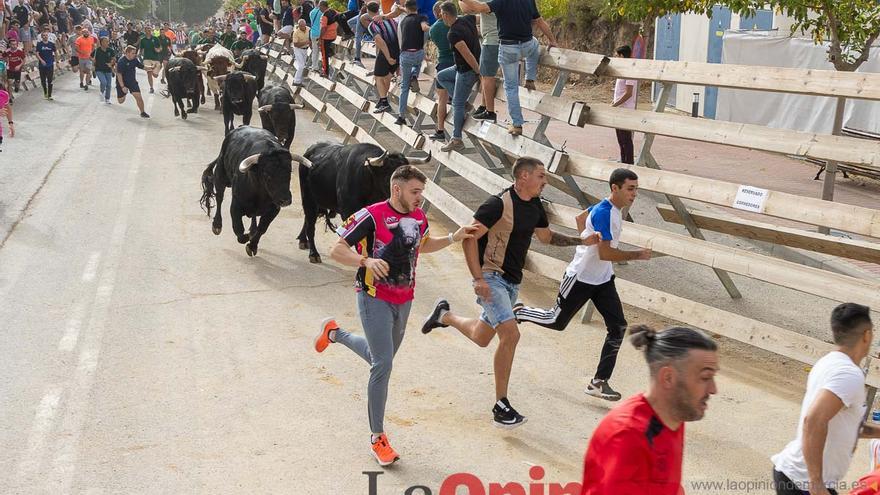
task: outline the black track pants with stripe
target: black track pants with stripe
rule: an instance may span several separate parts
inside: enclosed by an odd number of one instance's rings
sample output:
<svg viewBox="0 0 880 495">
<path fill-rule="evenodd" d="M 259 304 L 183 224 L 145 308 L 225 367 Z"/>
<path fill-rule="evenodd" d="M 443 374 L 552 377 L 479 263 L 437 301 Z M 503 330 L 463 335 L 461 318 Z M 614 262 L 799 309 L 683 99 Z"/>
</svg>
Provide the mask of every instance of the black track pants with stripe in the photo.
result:
<svg viewBox="0 0 880 495">
<path fill-rule="evenodd" d="M 596 379 L 608 380 L 612 374 L 627 325 L 613 278 L 607 282 L 599 285 L 591 285 L 578 281 L 576 275 L 566 275 L 561 282 L 555 307 L 548 309 L 524 307 L 517 312 L 517 321 L 528 322 L 548 328 L 561 331 L 565 329 L 572 318 L 591 299 L 597 310 L 603 317 L 607 332 L 600 359 L 595 376 Z"/>
</svg>

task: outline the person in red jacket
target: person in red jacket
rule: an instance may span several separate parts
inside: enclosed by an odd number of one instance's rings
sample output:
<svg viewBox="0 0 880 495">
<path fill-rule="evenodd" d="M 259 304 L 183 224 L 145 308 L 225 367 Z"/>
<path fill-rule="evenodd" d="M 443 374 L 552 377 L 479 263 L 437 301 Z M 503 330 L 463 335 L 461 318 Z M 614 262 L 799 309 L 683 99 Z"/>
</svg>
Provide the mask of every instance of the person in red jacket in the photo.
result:
<svg viewBox="0 0 880 495">
<path fill-rule="evenodd" d="M 9 48 L 4 52 L 3 57 L 7 63 L 7 80 L 12 83 L 14 92 L 18 93 L 20 90 L 21 72 L 25 59 L 25 52 L 19 46 L 17 39 L 10 39 L 9 44 Z"/>
<path fill-rule="evenodd" d="M 880 495 L 880 466 L 878 468 L 858 480 L 855 484 L 855 486 L 849 495 Z"/>
<path fill-rule="evenodd" d="M 629 398 L 613 409 L 603 418 L 593 433 L 586 454 L 581 495 L 684 495 L 681 480 L 685 422 L 701 420 L 705 413 L 709 397 L 717 392 L 714 378 L 719 369 L 716 343 L 702 332 L 690 328 L 674 327 L 658 333 L 646 325 L 631 326 L 631 341 L 636 348 L 643 349 L 650 372 L 650 383 L 648 391 Z"/>
</svg>

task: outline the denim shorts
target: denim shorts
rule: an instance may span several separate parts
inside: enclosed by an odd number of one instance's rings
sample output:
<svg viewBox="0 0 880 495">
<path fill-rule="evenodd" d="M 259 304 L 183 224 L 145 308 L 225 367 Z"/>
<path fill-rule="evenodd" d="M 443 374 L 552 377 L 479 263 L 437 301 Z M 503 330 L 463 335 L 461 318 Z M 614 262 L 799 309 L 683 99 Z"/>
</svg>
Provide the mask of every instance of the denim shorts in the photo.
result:
<svg viewBox="0 0 880 495">
<path fill-rule="evenodd" d="M 479 62 L 480 68 L 480 77 L 495 77 L 499 71 L 500 65 L 498 56 L 499 54 L 499 45 L 482 44 L 481 47 L 481 53 Z"/>
<path fill-rule="evenodd" d="M 491 301 L 484 301 L 478 297 L 476 301 L 483 309 L 479 319 L 494 328 L 503 323 L 515 318 L 512 308 L 518 297 L 519 285 L 505 280 L 501 274 L 497 272 L 483 272 L 483 277 L 490 289 L 491 295 Z"/>
</svg>

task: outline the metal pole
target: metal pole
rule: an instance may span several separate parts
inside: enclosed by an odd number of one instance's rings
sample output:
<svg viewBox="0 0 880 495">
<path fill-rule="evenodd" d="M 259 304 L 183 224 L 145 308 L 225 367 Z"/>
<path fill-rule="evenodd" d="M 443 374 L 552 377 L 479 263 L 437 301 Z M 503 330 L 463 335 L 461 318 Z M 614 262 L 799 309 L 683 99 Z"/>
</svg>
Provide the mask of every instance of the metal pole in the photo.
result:
<svg viewBox="0 0 880 495">
<path fill-rule="evenodd" d="M 822 200 L 833 201 L 836 175 L 837 171 L 838 163 L 834 161 L 828 161 L 825 170 L 825 175 L 822 192 Z M 840 135 L 842 130 L 842 126 L 846 101 L 846 97 L 838 97 L 836 104 L 835 115 L 833 125 L 832 135 Z M 818 230 L 820 233 L 829 234 L 830 228 L 822 226 Z"/>
</svg>

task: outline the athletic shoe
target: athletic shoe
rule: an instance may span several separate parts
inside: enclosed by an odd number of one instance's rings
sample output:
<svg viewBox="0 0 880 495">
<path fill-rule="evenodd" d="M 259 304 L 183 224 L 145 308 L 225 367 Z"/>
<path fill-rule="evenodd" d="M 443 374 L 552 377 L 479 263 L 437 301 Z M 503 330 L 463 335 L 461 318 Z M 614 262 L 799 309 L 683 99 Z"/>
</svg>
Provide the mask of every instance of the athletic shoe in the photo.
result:
<svg viewBox="0 0 880 495">
<path fill-rule="evenodd" d="M 90 86 L 86 85 L 84 86 L 83 87 L 84 91 L 88 91 L 88 87 Z"/>
<path fill-rule="evenodd" d="M 398 116 L 395 122 L 395 125 L 407 125 L 407 121 L 406 120 L 403 116 Z"/>
<path fill-rule="evenodd" d="M 321 322 L 320 331 L 314 340 L 314 348 L 319 353 L 323 352 L 331 343 L 335 343 L 330 338 L 329 334 L 332 331 L 338 330 L 338 326 L 334 319 L 328 318 Z"/>
<path fill-rule="evenodd" d="M 396 451 L 391 447 L 385 434 L 381 434 L 372 444 L 372 453 L 379 465 L 384 467 L 392 464 L 400 458 Z"/>
<path fill-rule="evenodd" d="M 507 131 L 510 135 L 514 136 L 518 136 L 522 135 L 523 131 L 523 130 L 522 126 L 518 126 L 511 124 L 510 126 L 509 124 Z"/>
<path fill-rule="evenodd" d="M 364 68 L 366 68 L 365 67 L 361 61 L 360 59 L 354 59 L 353 62 L 353 64 L 359 67 Z"/>
<path fill-rule="evenodd" d="M 497 122 L 497 116 L 495 112 L 491 112 L 484 110 L 482 113 L 473 115 L 473 119 L 480 121 L 486 121 Z"/>
<path fill-rule="evenodd" d="M 154 89 L 152 86 L 149 91 L 150 94 L 153 94 L 154 93 Z"/>
<path fill-rule="evenodd" d="M 106 99 L 105 102 L 108 105 L 112 105 L 112 103 L 110 99 Z"/>
<path fill-rule="evenodd" d="M 494 419 L 493 420 L 493 425 L 499 428 L 508 429 L 513 429 L 522 425 L 527 422 L 527 418 L 519 414 L 510 404 L 507 398 L 505 397 L 496 402 L 495 406 L 493 408 Z"/>
<path fill-rule="evenodd" d="M 465 149 L 465 146 L 462 140 L 458 138 L 454 138 L 441 148 L 441 152 L 459 151 Z"/>
<path fill-rule="evenodd" d="M 610 387 L 606 380 L 602 380 L 592 379 L 585 389 L 585 394 L 595 397 L 610 401 L 617 401 L 621 399 L 621 394 Z"/>
<path fill-rule="evenodd" d="M 386 101 L 382 101 L 378 102 L 374 110 L 373 111 L 374 114 L 377 114 L 385 112 L 391 109 L 391 107 L 389 103 L 385 100 Z"/>
<path fill-rule="evenodd" d="M 526 80 L 524 86 L 526 89 L 530 90 L 534 90 L 536 89 L 535 82 L 536 81 L 530 80 Z"/>
<path fill-rule="evenodd" d="M 483 105 L 481 105 L 473 112 L 472 117 L 477 118 L 478 115 L 483 113 L 486 112 L 486 107 Z"/>
<path fill-rule="evenodd" d="M 445 141 L 446 139 L 446 135 L 444 131 L 437 130 L 434 134 L 433 134 L 429 136 L 429 139 L 436 141 Z"/>
<path fill-rule="evenodd" d="M 54 101 L 54 98 L 52 96 L 48 96 L 47 99 L 47 100 L 52 101 Z"/>
<path fill-rule="evenodd" d="M 450 309 L 449 303 L 443 298 L 436 300 L 434 308 L 427 318 L 425 320 L 421 329 L 422 334 L 428 334 L 435 328 L 445 328 L 449 326 L 441 322 L 441 316 L 444 312 L 448 312 Z"/>
<path fill-rule="evenodd" d="M 81 89 L 84 88 L 84 83 L 81 81 L 79 84 L 79 86 Z"/>
<path fill-rule="evenodd" d="M 150 115 L 145 112 L 141 112 L 140 117 L 145 119 L 149 119 L 151 118 Z"/>
</svg>

